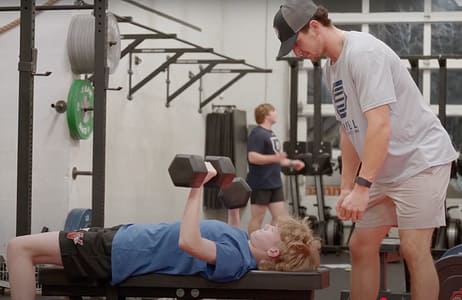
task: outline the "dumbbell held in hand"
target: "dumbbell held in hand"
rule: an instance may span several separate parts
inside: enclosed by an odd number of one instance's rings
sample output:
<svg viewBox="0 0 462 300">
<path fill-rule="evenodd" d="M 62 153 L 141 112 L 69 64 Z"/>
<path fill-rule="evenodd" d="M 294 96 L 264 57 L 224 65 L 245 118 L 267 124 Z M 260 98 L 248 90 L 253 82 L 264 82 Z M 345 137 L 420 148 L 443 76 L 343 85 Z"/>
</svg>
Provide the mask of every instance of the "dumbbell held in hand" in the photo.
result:
<svg viewBox="0 0 462 300">
<path fill-rule="evenodd" d="M 214 167 L 217 172 L 217 175 L 207 182 L 204 186 L 207 187 L 211 187 L 222 188 L 230 184 L 235 176 L 235 168 L 230 158 L 218 156 L 206 156 L 205 159 L 198 155 L 184 154 L 179 154 L 175 156 L 168 169 L 171 178 L 175 186 L 196 188 L 201 186 L 208 172 L 204 161 L 209 162 Z"/>
</svg>

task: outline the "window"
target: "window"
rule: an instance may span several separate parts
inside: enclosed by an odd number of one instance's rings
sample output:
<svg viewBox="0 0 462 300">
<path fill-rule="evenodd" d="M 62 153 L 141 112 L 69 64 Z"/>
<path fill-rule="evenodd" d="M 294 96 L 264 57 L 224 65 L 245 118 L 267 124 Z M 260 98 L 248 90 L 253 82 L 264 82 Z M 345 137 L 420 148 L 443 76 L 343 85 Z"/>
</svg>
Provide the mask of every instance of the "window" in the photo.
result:
<svg viewBox="0 0 462 300">
<path fill-rule="evenodd" d="M 462 1 L 460 0 L 432 0 L 432 11 L 462 11 Z"/>
<path fill-rule="evenodd" d="M 365 31 L 369 32 L 387 44 L 400 56 L 440 55 L 453 56 L 462 56 L 462 39 L 460 38 L 462 30 L 462 0 L 363 0 L 359 1 L 329 0 L 320 1 L 316 3 L 326 6 L 333 15 L 334 22 L 343 30 Z M 446 108 L 446 127 L 457 149 L 462 143 L 462 59 L 448 59 L 447 63 Z M 424 94 L 424 99 L 430 103 L 434 111 L 438 110 L 437 106 L 439 95 L 439 68 L 438 63 L 434 58 L 427 61 L 420 61 L 419 78 L 419 88 Z M 300 91 L 300 99 L 304 99 L 301 114 L 306 117 L 309 132 L 312 132 L 313 100 L 313 74 L 312 70 L 305 71 L 311 68 L 311 64 L 309 61 L 302 63 L 304 67 L 300 74 L 305 79 L 299 80 L 299 85 L 305 85 Z M 338 132 L 331 124 L 336 123 L 334 109 L 326 87 L 323 83 L 321 91 L 322 114 L 323 124 L 323 140 L 332 140 L 334 148 L 337 144 L 334 136 L 338 136 Z M 361 13 L 363 6 L 367 10 L 365 15 Z M 403 60 L 405 64 L 409 63 Z"/>
<path fill-rule="evenodd" d="M 451 104 L 462 104 L 462 87 L 461 83 L 462 79 L 462 69 L 448 69 L 447 72 L 446 98 L 446 103 L 450 105 Z M 437 105 L 439 98 L 439 70 L 431 70 L 431 92 L 430 103 Z"/>
<path fill-rule="evenodd" d="M 462 54 L 462 41 L 460 38 L 462 30 L 462 24 L 458 23 L 439 23 L 437 24 L 432 24 L 431 27 L 432 32 L 431 43 L 431 51 L 433 55 L 446 54 L 444 55 Z"/>
<path fill-rule="evenodd" d="M 394 50 L 399 56 L 408 55 L 423 55 L 423 24 L 403 24 L 372 24 L 369 28 L 369 32 L 384 42 Z"/>
<path fill-rule="evenodd" d="M 408 0 L 404 1 L 400 0 L 370 0 L 370 12 L 409 12 L 424 11 L 424 0 Z"/>
<path fill-rule="evenodd" d="M 362 10 L 362 0 L 351 0 L 347 1 L 343 0 L 315 0 L 315 3 L 319 5 L 325 6 L 329 11 L 330 12 L 343 12 L 341 13 L 350 12 L 361 12 Z"/>
</svg>

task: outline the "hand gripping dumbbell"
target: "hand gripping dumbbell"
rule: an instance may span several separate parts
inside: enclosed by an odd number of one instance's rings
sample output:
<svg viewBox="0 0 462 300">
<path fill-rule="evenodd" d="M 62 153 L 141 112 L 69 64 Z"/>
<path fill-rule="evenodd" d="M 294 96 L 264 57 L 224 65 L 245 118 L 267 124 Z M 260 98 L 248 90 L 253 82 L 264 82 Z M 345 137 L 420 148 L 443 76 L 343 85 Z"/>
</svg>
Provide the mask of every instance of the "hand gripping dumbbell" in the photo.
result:
<svg viewBox="0 0 462 300">
<path fill-rule="evenodd" d="M 251 193 L 251 189 L 243 178 L 235 178 L 235 169 L 231 161 L 228 157 L 212 156 L 208 156 L 204 159 L 198 155 L 193 155 L 177 154 L 173 160 L 168 169 L 170 176 L 175 186 L 186 187 L 200 187 L 207 174 L 207 169 L 205 165 L 205 161 L 209 161 L 217 171 L 217 175 L 204 185 L 210 187 L 221 188 L 217 197 L 223 201 L 225 207 L 229 209 L 238 208 L 246 206 Z"/>
<path fill-rule="evenodd" d="M 168 169 L 171 178 L 175 186 L 186 187 L 194 187 L 192 188 L 200 187 L 207 174 L 207 169 L 204 161 L 210 162 L 217 172 L 217 175 L 204 185 L 206 187 L 211 187 L 222 188 L 230 184 L 235 176 L 235 168 L 230 158 L 219 156 L 206 156 L 205 159 L 198 155 L 180 154 L 175 156 Z"/>
</svg>

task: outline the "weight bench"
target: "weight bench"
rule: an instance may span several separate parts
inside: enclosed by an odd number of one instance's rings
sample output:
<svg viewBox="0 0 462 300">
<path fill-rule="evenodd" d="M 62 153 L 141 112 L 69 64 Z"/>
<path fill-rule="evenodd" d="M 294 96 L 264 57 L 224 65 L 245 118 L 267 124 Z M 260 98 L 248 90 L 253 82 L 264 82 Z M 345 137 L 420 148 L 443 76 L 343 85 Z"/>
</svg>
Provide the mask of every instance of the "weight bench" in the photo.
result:
<svg viewBox="0 0 462 300">
<path fill-rule="evenodd" d="M 218 283 L 209 281 L 197 275 L 192 276 L 170 275 L 151 274 L 131 277 L 116 286 L 111 286 L 108 281 L 85 280 L 81 281 L 72 281 L 67 278 L 63 268 L 55 266 L 41 266 L 39 270 L 39 283 L 42 289 L 42 296 L 67 296 L 74 300 L 80 299 L 84 296 L 97 297 L 104 296 L 109 300 L 118 300 L 127 297 L 162 297 L 182 299 L 201 299 L 205 298 L 226 299 L 255 299 L 280 300 L 284 299 L 291 300 L 299 299 L 314 300 L 314 290 L 329 287 L 329 270 L 323 268 L 316 272 L 299 272 L 251 271 L 238 281 L 227 283 Z"/>
</svg>

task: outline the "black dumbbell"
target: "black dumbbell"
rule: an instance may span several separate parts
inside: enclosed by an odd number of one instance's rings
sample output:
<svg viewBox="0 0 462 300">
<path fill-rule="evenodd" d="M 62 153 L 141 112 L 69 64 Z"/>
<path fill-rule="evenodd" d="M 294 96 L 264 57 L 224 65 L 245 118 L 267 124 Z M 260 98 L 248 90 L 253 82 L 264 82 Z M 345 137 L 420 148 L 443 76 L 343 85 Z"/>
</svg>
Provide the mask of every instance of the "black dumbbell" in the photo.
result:
<svg viewBox="0 0 462 300">
<path fill-rule="evenodd" d="M 204 161 L 210 162 L 217 172 L 217 175 L 204 185 L 207 187 L 212 187 L 221 188 L 230 184 L 235 176 L 235 169 L 232 162 L 229 157 L 211 156 L 207 156 L 205 159 L 198 155 L 184 154 L 179 154 L 175 156 L 168 169 L 171 178 L 175 186 L 186 187 L 200 187 L 207 174 L 207 169 Z"/>
<path fill-rule="evenodd" d="M 239 177 L 233 179 L 232 183 L 225 187 L 220 190 L 218 194 L 218 198 L 223 202 L 224 206 L 228 209 L 240 208 L 246 206 L 251 194 L 251 189 L 245 180 Z"/>
</svg>

